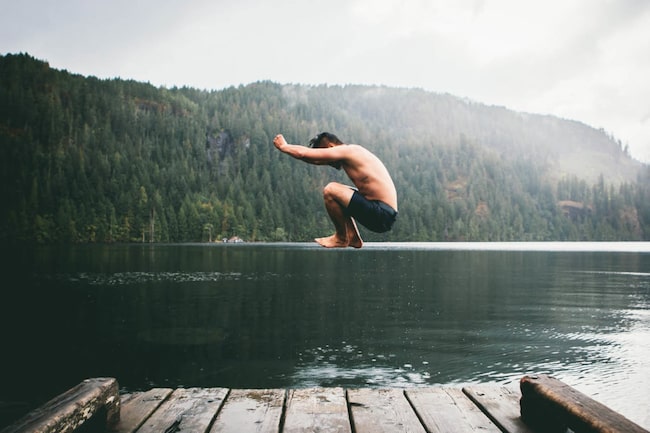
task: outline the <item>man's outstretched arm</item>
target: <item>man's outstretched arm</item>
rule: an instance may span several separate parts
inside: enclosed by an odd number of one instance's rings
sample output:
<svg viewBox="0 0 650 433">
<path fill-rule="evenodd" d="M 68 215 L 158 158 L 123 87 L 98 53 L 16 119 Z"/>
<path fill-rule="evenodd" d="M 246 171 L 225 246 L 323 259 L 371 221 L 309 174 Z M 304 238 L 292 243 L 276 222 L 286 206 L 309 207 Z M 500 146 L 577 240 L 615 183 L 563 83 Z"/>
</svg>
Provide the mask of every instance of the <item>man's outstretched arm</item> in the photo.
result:
<svg viewBox="0 0 650 433">
<path fill-rule="evenodd" d="M 288 144 L 282 134 L 277 134 L 273 141 L 276 148 L 294 158 L 316 165 L 324 165 L 335 161 L 339 161 L 345 158 L 345 149 L 340 149 L 344 146 L 337 146 L 329 148 L 320 148 L 314 149 L 299 145 Z"/>
</svg>

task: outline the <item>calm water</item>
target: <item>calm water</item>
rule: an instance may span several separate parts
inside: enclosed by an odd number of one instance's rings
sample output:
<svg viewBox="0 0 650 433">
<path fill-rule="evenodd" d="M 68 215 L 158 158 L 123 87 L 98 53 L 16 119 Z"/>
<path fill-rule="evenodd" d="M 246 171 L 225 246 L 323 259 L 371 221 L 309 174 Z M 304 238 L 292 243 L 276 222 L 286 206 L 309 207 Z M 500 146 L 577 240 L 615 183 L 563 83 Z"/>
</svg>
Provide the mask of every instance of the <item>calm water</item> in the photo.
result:
<svg viewBox="0 0 650 433">
<path fill-rule="evenodd" d="M 14 251 L 4 265 L 5 283 L 2 290 L 3 359 L 1 401 L 36 403 L 70 387 L 89 376 L 116 376 L 123 390 L 184 386 L 213 386 L 247 388 L 329 386 L 364 387 L 404 387 L 491 382 L 514 386 L 525 373 L 550 373 L 649 428 L 650 412 L 646 391 L 650 388 L 650 244 L 549 244 L 369 244 L 361 250 L 326 250 L 311 244 L 169 245 L 93 246 Z"/>
</svg>

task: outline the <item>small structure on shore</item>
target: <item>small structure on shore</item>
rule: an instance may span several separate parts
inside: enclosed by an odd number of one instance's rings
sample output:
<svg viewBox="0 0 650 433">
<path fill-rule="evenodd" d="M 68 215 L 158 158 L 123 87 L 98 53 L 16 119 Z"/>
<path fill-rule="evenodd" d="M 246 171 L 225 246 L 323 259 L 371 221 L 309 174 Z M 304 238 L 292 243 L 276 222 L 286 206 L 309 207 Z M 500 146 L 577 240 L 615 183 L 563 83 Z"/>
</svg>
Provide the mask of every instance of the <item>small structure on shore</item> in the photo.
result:
<svg viewBox="0 0 650 433">
<path fill-rule="evenodd" d="M 233 236 L 229 238 L 225 238 L 225 236 L 222 240 L 223 243 L 241 243 L 245 242 L 239 237 L 237 236 Z"/>
</svg>

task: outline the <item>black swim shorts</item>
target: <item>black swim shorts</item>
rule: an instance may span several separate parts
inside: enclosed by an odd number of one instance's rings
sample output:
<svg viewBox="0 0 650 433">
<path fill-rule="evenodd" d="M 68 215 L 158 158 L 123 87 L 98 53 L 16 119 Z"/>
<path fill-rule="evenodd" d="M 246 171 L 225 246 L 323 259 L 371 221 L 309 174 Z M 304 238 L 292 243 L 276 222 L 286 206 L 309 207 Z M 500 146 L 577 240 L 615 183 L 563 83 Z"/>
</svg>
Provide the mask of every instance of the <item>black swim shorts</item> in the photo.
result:
<svg viewBox="0 0 650 433">
<path fill-rule="evenodd" d="M 346 211 L 346 215 L 353 217 L 357 221 L 370 230 L 379 233 L 387 232 L 391 229 L 396 219 L 398 212 L 388 205 L 378 200 L 368 200 L 355 190 Z"/>
</svg>

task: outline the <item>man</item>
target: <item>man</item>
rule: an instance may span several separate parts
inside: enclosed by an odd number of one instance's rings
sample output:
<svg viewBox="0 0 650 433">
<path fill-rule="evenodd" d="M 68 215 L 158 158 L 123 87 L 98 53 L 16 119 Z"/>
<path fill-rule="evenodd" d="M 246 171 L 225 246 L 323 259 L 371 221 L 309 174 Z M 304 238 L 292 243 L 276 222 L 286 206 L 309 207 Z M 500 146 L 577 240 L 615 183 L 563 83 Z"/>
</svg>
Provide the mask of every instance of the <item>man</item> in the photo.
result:
<svg viewBox="0 0 650 433">
<path fill-rule="evenodd" d="M 330 182 L 323 190 L 326 209 L 335 227 L 335 232 L 332 236 L 314 239 L 318 243 L 326 248 L 362 247 L 363 243 L 356 225 L 355 219 L 370 230 L 381 233 L 390 230 L 397 217 L 397 193 L 393 182 L 384 164 L 372 153 L 360 145 L 343 143 L 333 134 L 323 132 L 310 140 L 310 147 L 288 144 L 281 133 L 274 138 L 273 143 L 279 150 L 305 162 L 318 165 L 329 165 L 338 169 L 342 168 L 353 183 L 357 189 L 335 182 Z"/>
</svg>

